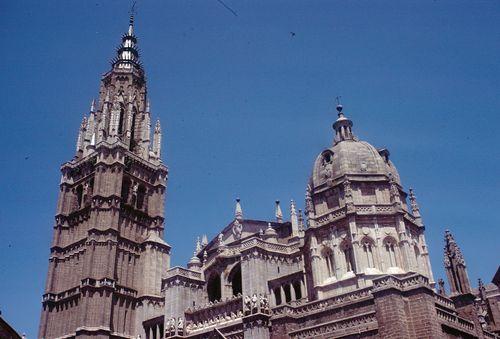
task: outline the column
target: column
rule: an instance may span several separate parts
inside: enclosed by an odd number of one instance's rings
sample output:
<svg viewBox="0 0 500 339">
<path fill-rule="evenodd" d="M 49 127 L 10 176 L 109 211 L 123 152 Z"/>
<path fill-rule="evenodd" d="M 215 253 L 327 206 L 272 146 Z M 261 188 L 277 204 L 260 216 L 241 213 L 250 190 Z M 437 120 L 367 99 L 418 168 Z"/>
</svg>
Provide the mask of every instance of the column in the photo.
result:
<svg viewBox="0 0 500 339">
<path fill-rule="evenodd" d="M 302 298 L 306 298 L 305 288 L 303 280 L 301 278 L 300 282 L 300 286 L 301 296 Z"/>
<path fill-rule="evenodd" d="M 296 296 L 294 288 L 293 283 L 290 282 L 289 284 L 290 288 L 291 297 L 291 301 L 295 301 L 296 300 Z"/>
</svg>

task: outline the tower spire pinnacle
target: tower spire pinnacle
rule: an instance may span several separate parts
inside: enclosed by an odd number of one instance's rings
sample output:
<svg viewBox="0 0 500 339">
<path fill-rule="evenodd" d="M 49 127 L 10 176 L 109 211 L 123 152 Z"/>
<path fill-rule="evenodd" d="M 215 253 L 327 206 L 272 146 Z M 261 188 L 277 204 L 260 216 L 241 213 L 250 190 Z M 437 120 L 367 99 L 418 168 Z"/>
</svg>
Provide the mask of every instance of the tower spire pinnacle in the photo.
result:
<svg viewBox="0 0 500 339">
<path fill-rule="evenodd" d="M 135 5 L 135 1 L 130 11 L 130 16 L 128 29 L 126 34 L 123 35 L 121 43 L 117 49 L 117 56 L 113 59 L 112 63 L 113 67 L 116 67 L 120 69 L 130 69 L 134 66 L 137 68 L 143 70 L 139 61 L 139 53 L 137 47 L 137 39 L 134 32 L 134 25 Z"/>
</svg>

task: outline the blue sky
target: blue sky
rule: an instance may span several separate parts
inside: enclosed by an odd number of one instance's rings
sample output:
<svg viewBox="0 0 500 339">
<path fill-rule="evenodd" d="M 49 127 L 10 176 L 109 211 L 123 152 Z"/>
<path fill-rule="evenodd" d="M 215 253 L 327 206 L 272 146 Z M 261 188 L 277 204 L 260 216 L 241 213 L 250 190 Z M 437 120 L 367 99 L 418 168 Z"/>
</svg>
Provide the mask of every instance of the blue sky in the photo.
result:
<svg viewBox="0 0 500 339">
<path fill-rule="evenodd" d="M 332 143 L 335 114 L 334 98 L 341 94 L 346 113 L 354 122 L 354 133 L 378 147 L 388 147 L 406 188 L 414 187 L 421 207 L 435 276 L 444 277 L 442 266 L 443 230 L 451 228 L 465 255 L 472 284 L 480 277 L 489 282 L 499 264 L 499 189 L 500 157 L 498 137 L 500 98 L 500 26 L 498 1 L 224 1 L 237 13 L 237 17 L 215 0 L 195 1 L 171 0 L 167 1 L 139 1 L 136 28 L 147 74 L 153 116 L 162 119 L 164 159 L 170 170 L 166 206 L 166 241 L 172 245 L 173 265 L 184 265 L 192 254 L 196 237 L 204 233 L 213 236 L 232 219 L 235 197 L 241 197 L 245 218 L 272 219 L 275 199 L 283 200 L 285 212 L 292 197 L 302 208 L 306 184 L 316 155 Z M 107 71 L 120 37 L 128 27 L 128 1 L 0 1 L 0 39 L 2 43 L 0 70 L 1 111 L 0 138 L 2 153 L 0 164 L 0 306 L 4 317 L 30 338 L 36 337 L 60 176 L 59 165 L 73 157 L 79 123 L 98 91 L 100 75 Z"/>
</svg>

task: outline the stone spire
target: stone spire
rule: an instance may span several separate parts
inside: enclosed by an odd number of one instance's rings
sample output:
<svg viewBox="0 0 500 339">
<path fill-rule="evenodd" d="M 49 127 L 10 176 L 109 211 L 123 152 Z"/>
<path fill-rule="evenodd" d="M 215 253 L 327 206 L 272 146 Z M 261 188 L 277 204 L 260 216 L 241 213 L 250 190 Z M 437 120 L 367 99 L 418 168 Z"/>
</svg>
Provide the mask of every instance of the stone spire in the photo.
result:
<svg viewBox="0 0 500 339">
<path fill-rule="evenodd" d="M 413 216 L 417 219 L 421 219 L 421 217 L 418 203 L 417 202 L 416 197 L 412 188 L 409 188 L 409 198 Z"/>
<path fill-rule="evenodd" d="M 352 128 L 353 124 L 351 120 L 344 115 L 343 111 L 343 107 L 338 100 L 338 105 L 335 107 L 338 113 L 338 117 L 333 126 L 334 131 L 335 130 L 336 134 L 334 140 L 334 144 L 338 143 L 345 140 L 355 140 L 355 137 L 352 132 Z"/>
<path fill-rule="evenodd" d="M 146 104 L 146 107 L 144 116 L 141 127 L 142 135 L 141 137 L 143 146 L 142 146 L 144 157 L 148 157 L 150 145 L 150 139 L 151 123 L 150 104 L 149 99 Z"/>
<path fill-rule="evenodd" d="M 91 103 L 91 104 L 88 121 L 87 120 L 86 132 L 84 140 L 84 146 L 83 148 L 84 152 L 84 156 L 86 155 L 87 147 L 90 146 L 94 146 L 95 144 L 96 139 L 95 130 L 96 117 L 95 112 L 95 100 L 93 99 Z"/>
<path fill-rule="evenodd" d="M 444 265 L 450 286 L 450 294 L 452 295 L 466 294 L 471 292 L 470 284 L 466 268 L 466 263 L 459 247 L 450 231 L 446 229 L 445 234 L 444 261 Z"/>
<path fill-rule="evenodd" d="M 87 126 L 87 117 L 84 116 L 81 123 L 78 135 L 76 146 L 76 150 L 77 154 L 78 152 L 83 150 L 84 139 L 85 137 Z"/>
<path fill-rule="evenodd" d="M 199 235 L 197 238 L 196 245 L 196 253 L 199 253 L 201 251 L 202 247 Z"/>
<path fill-rule="evenodd" d="M 303 232 L 305 229 L 304 225 L 304 221 L 302 211 L 300 208 L 298 211 L 298 218 L 299 232 Z"/>
<path fill-rule="evenodd" d="M 240 202 L 240 198 L 236 198 L 235 215 L 235 219 L 241 221 L 243 219 L 243 215 L 242 208 Z"/>
<path fill-rule="evenodd" d="M 277 200 L 275 202 L 276 205 L 275 212 L 276 221 L 279 223 L 282 223 L 283 221 L 283 214 L 280 206 L 280 202 L 281 201 Z"/>
<path fill-rule="evenodd" d="M 299 232 L 299 222 L 295 204 L 294 200 L 292 199 L 290 203 L 290 217 L 292 229 L 292 235 L 294 236 L 298 234 Z"/>
<path fill-rule="evenodd" d="M 161 129 L 161 125 L 159 120 L 157 120 L 154 131 L 153 144 L 153 151 L 158 159 L 159 158 L 161 157 L 161 140 L 162 136 Z"/>
<path fill-rule="evenodd" d="M 208 243 L 208 239 L 206 234 L 205 233 L 202 237 L 201 244 L 203 247 L 207 245 Z"/>
</svg>

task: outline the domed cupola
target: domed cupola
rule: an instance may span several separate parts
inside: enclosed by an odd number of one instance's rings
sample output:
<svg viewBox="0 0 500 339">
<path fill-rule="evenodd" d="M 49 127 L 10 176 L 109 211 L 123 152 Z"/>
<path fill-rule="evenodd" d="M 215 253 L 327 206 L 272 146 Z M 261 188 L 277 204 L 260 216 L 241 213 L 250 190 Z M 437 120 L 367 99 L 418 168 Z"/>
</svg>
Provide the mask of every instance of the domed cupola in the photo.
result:
<svg viewBox="0 0 500 339">
<path fill-rule="evenodd" d="M 346 117 L 343 111 L 343 106 L 339 104 L 337 107 L 338 117 L 333 126 L 335 134 L 333 146 L 325 150 L 319 154 L 315 162 L 312 177 L 312 189 L 324 185 L 331 185 L 345 175 L 362 176 L 374 178 L 373 176 L 391 178 L 400 185 L 400 178 L 397 170 L 389 159 L 389 152 L 385 149 L 378 150 L 367 142 L 358 140 L 352 131 L 353 121 Z"/>
</svg>

